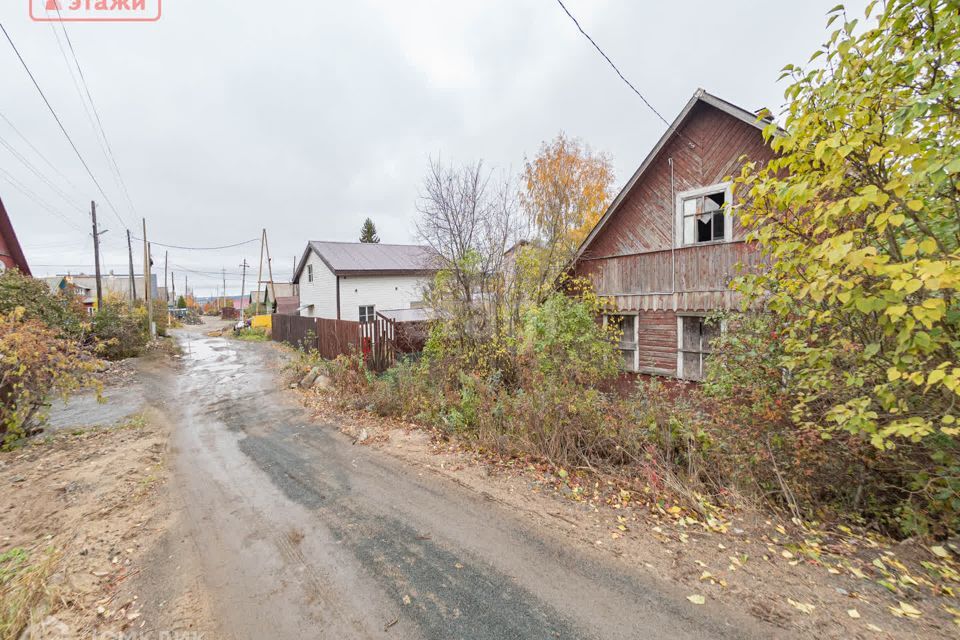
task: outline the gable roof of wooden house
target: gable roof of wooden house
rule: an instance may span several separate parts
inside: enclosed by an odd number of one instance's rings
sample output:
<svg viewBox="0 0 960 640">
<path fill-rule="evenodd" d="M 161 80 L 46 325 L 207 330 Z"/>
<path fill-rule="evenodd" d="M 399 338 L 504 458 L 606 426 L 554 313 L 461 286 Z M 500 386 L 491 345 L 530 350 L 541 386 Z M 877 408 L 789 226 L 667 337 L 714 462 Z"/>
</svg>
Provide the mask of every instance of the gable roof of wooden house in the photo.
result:
<svg viewBox="0 0 960 640">
<path fill-rule="evenodd" d="M 0 200 L 0 262 L 9 267 L 15 267 L 23 274 L 28 276 L 32 275 L 29 266 L 2 200 Z"/>
<path fill-rule="evenodd" d="M 429 275 L 437 271 L 436 255 L 428 246 L 374 243 L 310 241 L 297 267 L 293 280 L 297 282 L 311 253 L 316 254 L 332 273 L 337 276 L 404 275 Z"/>
<path fill-rule="evenodd" d="M 641 180 L 648 170 L 657 160 L 664 149 L 673 138 L 685 136 L 681 130 L 698 105 L 708 105 L 732 117 L 761 131 L 770 124 L 770 120 L 762 118 L 755 113 L 720 98 L 702 89 L 698 88 L 631 177 L 581 244 L 576 255 L 574 262 L 582 257 L 587 249 L 628 198 L 636 184 Z"/>
</svg>

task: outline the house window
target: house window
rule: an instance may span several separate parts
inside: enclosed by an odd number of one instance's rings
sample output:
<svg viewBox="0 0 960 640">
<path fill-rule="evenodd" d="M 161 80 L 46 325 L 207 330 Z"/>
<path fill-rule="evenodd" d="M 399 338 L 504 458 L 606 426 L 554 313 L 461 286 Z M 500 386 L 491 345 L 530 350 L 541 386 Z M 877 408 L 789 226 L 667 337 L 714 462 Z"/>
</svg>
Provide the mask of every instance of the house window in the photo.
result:
<svg viewBox="0 0 960 640">
<path fill-rule="evenodd" d="M 681 316 L 677 318 L 678 330 L 678 377 L 690 380 L 703 380 L 706 370 L 706 361 L 710 354 L 712 341 L 720 335 L 721 327 L 717 321 L 710 322 L 703 316 Z"/>
<path fill-rule="evenodd" d="M 307 281 L 312 284 L 314 278 L 313 271 L 313 265 L 307 265 Z"/>
<path fill-rule="evenodd" d="M 627 371 L 636 371 L 637 367 L 637 316 L 633 315 L 609 315 L 604 317 L 608 326 L 616 326 L 621 332 L 617 347 L 621 355 L 622 364 L 622 368 Z"/>
<path fill-rule="evenodd" d="M 359 307 L 359 321 L 362 323 L 372 322 L 374 319 L 374 305 L 365 305 Z"/>
<path fill-rule="evenodd" d="M 732 236 L 732 220 L 730 211 L 731 197 L 731 188 L 729 184 L 722 184 L 678 194 L 678 227 L 682 246 L 730 240 Z"/>
</svg>

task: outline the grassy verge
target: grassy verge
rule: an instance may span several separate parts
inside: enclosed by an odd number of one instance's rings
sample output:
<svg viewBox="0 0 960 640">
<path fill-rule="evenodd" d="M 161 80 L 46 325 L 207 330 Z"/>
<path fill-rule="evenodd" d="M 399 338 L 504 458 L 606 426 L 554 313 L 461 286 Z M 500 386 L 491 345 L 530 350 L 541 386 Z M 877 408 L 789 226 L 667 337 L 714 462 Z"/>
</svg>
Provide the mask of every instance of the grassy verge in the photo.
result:
<svg viewBox="0 0 960 640">
<path fill-rule="evenodd" d="M 18 547 L 0 552 L 0 640 L 12 640 L 19 637 L 25 628 L 33 622 L 40 619 L 49 612 L 55 597 L 49 585 L 49 579 L 60 557 L 54 549 L 28 551 Z"/>
</svg>

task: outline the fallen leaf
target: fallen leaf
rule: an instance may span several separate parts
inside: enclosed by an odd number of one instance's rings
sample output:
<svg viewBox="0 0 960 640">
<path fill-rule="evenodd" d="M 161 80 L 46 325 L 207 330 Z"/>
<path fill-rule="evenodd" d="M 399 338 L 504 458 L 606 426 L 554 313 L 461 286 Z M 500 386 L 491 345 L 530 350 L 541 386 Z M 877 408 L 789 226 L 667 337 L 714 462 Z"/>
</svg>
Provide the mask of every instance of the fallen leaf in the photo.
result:
<svg viewBox="0 0 960 640">
<path fill-rule="evenodd" d="M 930 551 L 940 558 L 950 558 L 950 553 L 944 547 L 940 546 L 934 546 L 930 547 Z"/>
<path fill-rule="evenodd" d="M 859 612 L 855 609 L 848 609 L 847 613 L 849 617 L 854 619 L 858 619 L 861 617 L 860 616 Z"/>
<path fill-rule="evenodd" d="M 921 616 L 922 612 L 906 602 L 900 601 L 898 607 L 889 606 L 888 608 L 895 617 L 917 618 Z"/>
<path fill-rule="evenodd" d="M 693 594 L 688 596 L 687 598 L 690 602 L 694 604 L 701 605 L 705 604 L 705 596 L 697 594 Z"/>
<path fill-rule="evenodd" d="M 812 613 L 816 609 L 815 605 L 804 603 L 798 602 L 788 598 L 788 602 L 794 607 L 800 611 L 806 614 Z"/>
</svg>

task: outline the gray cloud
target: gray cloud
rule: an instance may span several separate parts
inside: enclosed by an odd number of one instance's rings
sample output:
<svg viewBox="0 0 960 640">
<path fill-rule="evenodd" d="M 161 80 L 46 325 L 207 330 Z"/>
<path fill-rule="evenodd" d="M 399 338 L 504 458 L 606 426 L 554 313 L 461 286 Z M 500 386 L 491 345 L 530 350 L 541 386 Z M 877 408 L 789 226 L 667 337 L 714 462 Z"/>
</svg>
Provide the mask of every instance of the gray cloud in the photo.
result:
<svg viewBox="0 0 960 640">
<path fill-rule="evenodd" d="M 489 165 L 517 171 L 542 141 L 563 130 L 613 155 L 619 183 L 625 181 L 666 127 L 620 82 L 552 0 L 443 2 L 371 0 L 343 3 L 282 3 L 166 0 L 162 20 L 154 24 L 67 24 L 68 28 L 138 213 L 147 217 L 151 237 L 174 244 L 217 245 L 255 237 L 267 227 L 278 275 L 284 277 L 307 239 L 354 240 L 364 217 L 372 216 L 384 241 L 411 242 L 415 199 L 430 154 L 454 160 L 485 159 Z M 671 120 L 699 85 L 746 108 L 780 105 L 783 87 L 775 82 L 783 64 L 803 62 L 824 38 L 825 13 L 835 2 L 718 2 L 657 3 L 569 0 L 568 7 L 638 87 Z M 82 210 L 95 198 L 108 232 L 103 253 L 107 267 L 122 270 L 126 264 L 124 231 L 88 179 L 6 43 L 0 41 L 1 110 L 79 189 L 71 189 L 37 158 L 34 164 L 70 192 Z M 0 16 L 126 223 L 139 225 L 110 174 L 49 25 L 29 21 L 25 2 L 6 2 Z M 0 166 L 60 210 L 83 232 L 54 217 L 0 179 L 0 192 L 37 274 L 89 269 L 92 253 L 86 216 L 64 203 L 2 148 Z M 215 253 L 170 252 L 172 263 L 200 271 L 229 270 L 228 288 L 239 289 L 238 263 L 258 260 L 257 245 Z M 213 291 L 217 277 L 192 273 L 197 292 Z M 32 153 L 2 121 L 0 135 L 27 155 Z"/>
</svg>

